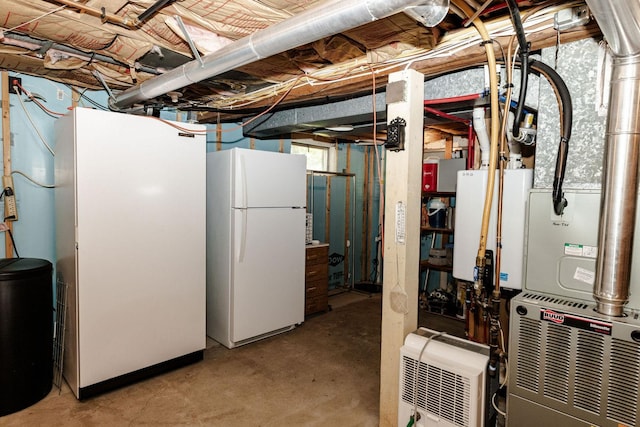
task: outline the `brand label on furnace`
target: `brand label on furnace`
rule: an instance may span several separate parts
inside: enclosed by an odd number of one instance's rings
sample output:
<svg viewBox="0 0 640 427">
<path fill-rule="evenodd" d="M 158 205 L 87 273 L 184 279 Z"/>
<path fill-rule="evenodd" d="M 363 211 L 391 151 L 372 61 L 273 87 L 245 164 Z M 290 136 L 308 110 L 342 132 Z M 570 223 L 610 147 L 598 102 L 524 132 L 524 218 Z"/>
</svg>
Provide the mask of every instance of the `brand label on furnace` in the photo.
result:
<svg viewBox="0 0 640 427">
<path fill-rule="evenodd" d="M 606 335 L 611 335 L 612 327 L 612 323 L 605 322 L 585 317 L 578 316 L 571 314 L 549 309 L 541 308 L 540 311 L 540 318 L 541 320 L 573 327 Z"/>
</svg>

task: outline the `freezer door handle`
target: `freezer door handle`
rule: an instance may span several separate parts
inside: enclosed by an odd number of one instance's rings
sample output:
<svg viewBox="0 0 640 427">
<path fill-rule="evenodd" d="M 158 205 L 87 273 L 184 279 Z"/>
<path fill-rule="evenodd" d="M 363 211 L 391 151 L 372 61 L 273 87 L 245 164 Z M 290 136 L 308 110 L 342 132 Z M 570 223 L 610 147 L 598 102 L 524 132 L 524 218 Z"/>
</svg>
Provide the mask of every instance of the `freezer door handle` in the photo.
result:
<svg viewBox="0 0 640 427">
<path fill-rule="evenodd" d="M 248 183 L 245 157 L 239 154 L 240 166 L 240 181 L 241 181 L 240 185 L 242 193 L 241 199 L 242 203 L 241 208 L 248 208 L 247 181 Z"/>
</svg>

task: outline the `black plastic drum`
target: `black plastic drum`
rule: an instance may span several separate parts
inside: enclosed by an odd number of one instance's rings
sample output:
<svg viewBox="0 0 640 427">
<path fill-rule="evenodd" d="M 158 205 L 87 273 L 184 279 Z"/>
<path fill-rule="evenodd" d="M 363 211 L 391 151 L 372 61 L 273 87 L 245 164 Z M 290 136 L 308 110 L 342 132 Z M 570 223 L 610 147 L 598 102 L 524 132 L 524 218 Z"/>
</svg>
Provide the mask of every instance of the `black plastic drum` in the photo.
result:
<svg viewBox="0 0 640 427">
<path fill-rule="evenodd" d="M 27 258 L 0 259 L 0 417 L 23 409 L 39 401 L 49 393 L 52 387 L 53 359 L 53 308 L 52 285 L 52 264 L 47 260 Z"/>
</svg>

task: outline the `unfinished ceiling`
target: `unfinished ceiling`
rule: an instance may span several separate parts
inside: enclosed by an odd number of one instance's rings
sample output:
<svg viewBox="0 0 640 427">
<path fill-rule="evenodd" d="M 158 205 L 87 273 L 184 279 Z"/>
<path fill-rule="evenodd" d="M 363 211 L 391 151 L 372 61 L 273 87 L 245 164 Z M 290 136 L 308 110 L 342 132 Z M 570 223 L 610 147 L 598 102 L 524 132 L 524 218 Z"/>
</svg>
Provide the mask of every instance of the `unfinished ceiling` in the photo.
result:
<svg viewBox="0 0 640 427">
<path fill-rule="evenodd" d="M 326 2 L 311 0 L 159 0 L 80 0 L 1 0 L 0 5 L 0 68 L 47 78 L 79 87 L 97 89 L 107 88 L 116 94 L 150 80 L 186 63 L 197 60 L 196 55 L 215 55 L 217 50 L 256 32 L 285 21 L 295 15 L 324 6 Z M 507 8 L 502 1 L 489 1 L 484 4 L 471 0 L 454 0 L 444 21 L 434 28 L 427 28 L 405 13 L 399 13 L 233 69 L 149 100 L 149 104 L 198 111 L 199 121 L 234 120 L 255 114 L 277 103 L 279 108 L 315 104 L 361 95 L 384 86 L 389 73 L 410 67 L 432 76 L 484 62 L 484 49 L 473 26 L 467 27 L 457 2 L 479 13 L 494 38 L 501 42 L 495 46 L 498 57 L 512 34 Z M 545 1 L 519 2 L 523 15 L 532 15 L 525 23 L 533 50 L 555 44 L 557 35 L 553 27 L 553 15 L 560 9 L 584 4 L 580 2 Z M 598 27 L 591 22 L 560 33 L 561 43 L 600 34 Z"/>
</svg>

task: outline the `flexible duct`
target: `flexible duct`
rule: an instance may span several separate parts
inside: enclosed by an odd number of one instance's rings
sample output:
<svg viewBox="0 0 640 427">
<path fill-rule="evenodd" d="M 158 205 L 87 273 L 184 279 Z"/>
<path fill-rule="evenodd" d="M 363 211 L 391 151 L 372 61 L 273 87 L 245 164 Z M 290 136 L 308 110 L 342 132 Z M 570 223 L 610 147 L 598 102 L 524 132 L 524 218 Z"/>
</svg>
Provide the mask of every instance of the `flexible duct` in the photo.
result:
<svg viewBox="0 0 640 427">
<path fill-rule="evenodd" d="M 596 266 L 596 275 L 593 294 L 597 304 L 596 310 L 605 315 L 622 316 L 629 294 L 631 261 L 637 204 L 640 128 L 640 3 L 635 1 L 586 0 L 608 43 L 614 56 L 605 147 L 601 202 L 601 212 L 598 237 L 599 251 Z"/>
<path fill-rule="evenodd" d="M 236 68 L 333 35 L 397 13 L 408 7 L 421 4 L 425 0 L 379 0 L 357 1 L 331 0 L 269 27 L 238 40 L 213 53 L 202 57 L 202 64 L 198 60 L 191 61 L 162 75 L 146 81 L 115 96 L 110 105 L 115 109 L 125 108 L 137 103 L 142 102 L 226 72 Z"/>
</svg>

